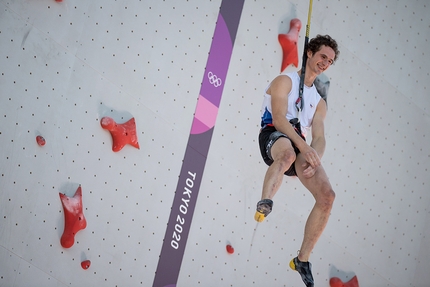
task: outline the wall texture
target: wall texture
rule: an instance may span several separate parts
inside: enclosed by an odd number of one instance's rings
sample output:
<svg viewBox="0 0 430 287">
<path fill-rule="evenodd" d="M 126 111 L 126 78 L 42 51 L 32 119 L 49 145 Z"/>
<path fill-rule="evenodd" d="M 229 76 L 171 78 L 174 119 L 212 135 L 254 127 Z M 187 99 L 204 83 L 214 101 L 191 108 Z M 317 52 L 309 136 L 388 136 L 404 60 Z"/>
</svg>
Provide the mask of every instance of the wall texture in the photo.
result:
<svg viewBox="0 0 430 287">
<path fill-rule="evenodd" d="M 202 0 L 66 0 L 59 2 L 48 0 L 0 0 L 0 286 L 152 286 L 195 109 L 221 1 Z M 330 33 L 340 44 L 340 60 L 325 73 L 331 82 L 328 100 L 329 111 L 326 123 L 327 148 L 323 161 L 337 195 L 330 222 L 311 256 L 317 286 L 329 286 L 329 279 L 334 276 L 347 280 L 356 274 L 361 286 L 429 286 L 430 244 L 430 101 L 429 96 L 430 84 L 430 4 L 426 1 L 340 1 L 314 0 L 310 36 Z M 313 203 L 312 197 L 295 178 L 287 178 L 275 198 L 275 209 L 263 224 L 257 224 L 253 218 L 256 202 L 260 199 L 262 182 L 266 167 L 259 155 L 257 139 L 263 90 L 280 71 L 282 52 L 276 35 L 287 32 L 291 18 L 300 18 L 303 24 L 299 40 L 299 54 L 302 54 L 308 7 L 307 1 L 245 0 L 239 27 L 177 286 L 303 286 L 299 275 L 287 268 L 300 246 L 305 221 Z M 84 212 L 89 226 L 77 234 L 75 245 L 68 249 L 61 248 L 60 239 L 64 226 L 64 214 L 58 192 L 72 196 L 79 185 L 82 189 Z M 108 115 L 120 123 L 135 117 L 140 149 L 128 146 L 114 154 L 110 133 L 100 127 L 100 119 Z M 46 145 L 40 148 L 35 141 L 37 134 L 46 138 Z M 83 271 L 79 262 L 91 259 L 91 268 Z M 227 254 L 225 244 L 234 246 L 235 254 Z"/>
</svg>

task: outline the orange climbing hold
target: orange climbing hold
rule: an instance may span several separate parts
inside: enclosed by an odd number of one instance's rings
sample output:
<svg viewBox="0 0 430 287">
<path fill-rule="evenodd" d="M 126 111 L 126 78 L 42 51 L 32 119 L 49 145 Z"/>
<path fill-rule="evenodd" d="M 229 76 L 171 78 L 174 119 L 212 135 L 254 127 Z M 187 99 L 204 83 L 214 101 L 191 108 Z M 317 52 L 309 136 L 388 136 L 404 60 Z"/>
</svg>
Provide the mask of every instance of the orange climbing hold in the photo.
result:
<svg viewBox="0 0 430 287">
<path fill-rule="evenodd" d="M 73 197 L 68 197 L 60 192 L 59 194 L 62 204 L 64 212 L 65 223 L 64 230 L 62 236 L 60 240 L 61 244 L 64 248 L 70 248 L 74 243 L 74 238 L 77 232 L 81 230 L 86 228 L 87 223 L 83 213 L 82 198 L 82 191 L 80 185 L 75 193 Z"/>
<path fill-rule="evenodd" d="M 292 64 L 296 67 L 298 67 L 298 51 L 297 44 L 298 40 L 299 32 L 301 28 L 301 21 L 296 18 L 290 21 L 290 31 L 286 34 L 279 34 L 278 39 L 281 45 L 283 52 L 283 57 L 281 69 L 281 72 L 285 70 L 285 68 Z"/>
<path fill-rule="evenodd" d="M 234 253 L 234 249 L 229 243 L 226 247 L 226 249 L 229 254 L 233 254 Z"/>
<path fill-rule="evenodd" d="M 46 144 L 46 140 L 40 135 L 36 136 L 36 141 L 39 146 L 44 146 Z"/>
<path fill-rule="evenodd" d="M 340 279 L 336 277 L 331 278 L 329 284 L 330 282 L 330 287 L 359 287 L 358 280 L 357 276 L 354 276 L 351 280 L 345 283 L 342 282 L 341 279 Z"/>
<path fill-rule="evenodd" d="M 116 152 L 120 151 L 125 145 L 129 144 L 134 147 L 139 149 L 139 145 L 137 136 L 136 129 L 135 119 L 133 118 L 126 122 L 122 124 L 117 124 L 112 118 L 108 117 L 103 117 L 101 120 L 101 125 L 103 129 L 107 129 L 111 134 L 113 142 L 112 151 Z"/>
<path fill-rule="evenodd" d="M 86 270 L 90 267 L 91 263 L 91 262 L 90 260 L 86 260 L 81 262 L 81 267 L 85 270 Z"/>
</svg>

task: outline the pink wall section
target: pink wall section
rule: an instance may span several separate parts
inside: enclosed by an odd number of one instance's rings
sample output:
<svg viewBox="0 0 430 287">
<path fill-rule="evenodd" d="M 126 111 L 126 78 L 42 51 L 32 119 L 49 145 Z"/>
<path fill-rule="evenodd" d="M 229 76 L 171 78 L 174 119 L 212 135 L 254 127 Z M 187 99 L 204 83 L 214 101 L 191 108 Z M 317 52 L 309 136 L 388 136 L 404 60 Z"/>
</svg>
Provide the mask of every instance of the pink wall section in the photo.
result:
<svg viewBox="0 0 430 287">
<path fill-rule="evenodd" d="M 217 107 L 207 100 L 207 99 L 200 95 L 197 104 L 195 115 L 195 119 L 199 120 L 204 126 L 204 128 L 199 128 L 193 124 L 193 127 L 191 133 L 193 134 L 200 133 L 206 131 L 211 128 L 215 126 L 216 117 L 218 113 L 218 107 Z"/>
</svg>

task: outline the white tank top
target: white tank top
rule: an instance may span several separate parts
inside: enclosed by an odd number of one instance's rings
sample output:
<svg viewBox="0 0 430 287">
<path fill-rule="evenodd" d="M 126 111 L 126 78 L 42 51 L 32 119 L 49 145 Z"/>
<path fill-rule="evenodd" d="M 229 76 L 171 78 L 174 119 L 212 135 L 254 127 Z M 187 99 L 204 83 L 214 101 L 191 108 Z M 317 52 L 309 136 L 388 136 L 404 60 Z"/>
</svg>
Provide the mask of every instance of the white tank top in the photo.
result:
<svg viewBox="0 0 430 287">
<path fill-rule="evenodd" d="M 301 125 L 303 135 L 306 137 L 307 133 L 311 126 L 314 115 L 318 104 L 321 99 L 321 97 L 313 84 L 310 88 L 304 85 L 303 94 L 302 100 L 304 101 L 303 108 L 299 118 Z M 295 103 L 299 95 L 299 90 L 300 78 L 297 72 L 292 72 L 290 73 L 284 73 L 284 75 L 290 77 L 292 81 L 292 87 L 290 92 L 288 95 L 288 109 L 286 117 L 288 121 L 297 117 L 297 111 Z M 271 99 L 271 95 L 267 94 L 267 90 L 269 89 L 270 85 L 266 88 L 261 112 L 261 125 L 263 126 L 268 124 L 272 124 L 272 116 Z"/>
</svg>

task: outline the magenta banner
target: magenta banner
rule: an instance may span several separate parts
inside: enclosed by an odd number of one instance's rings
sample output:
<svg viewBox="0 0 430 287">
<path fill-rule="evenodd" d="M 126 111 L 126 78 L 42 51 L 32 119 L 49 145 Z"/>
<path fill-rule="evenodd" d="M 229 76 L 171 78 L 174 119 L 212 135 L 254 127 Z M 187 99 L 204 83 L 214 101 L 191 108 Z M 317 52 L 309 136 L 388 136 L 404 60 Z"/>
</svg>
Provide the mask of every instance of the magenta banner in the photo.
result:
<svg viewBox="0 0 430 287">
<path fill-rule="evenodd" d="M 176 287 L 181 265 L 201 182 L 204 169 L 220 103 L 237 31 L 243 7 L 244 0 L 223 0 L 221 5 L 206 67 L 195 113 L 174 198 L 158 264 L 153 284 L 154 287 Z"/>
</svg>

